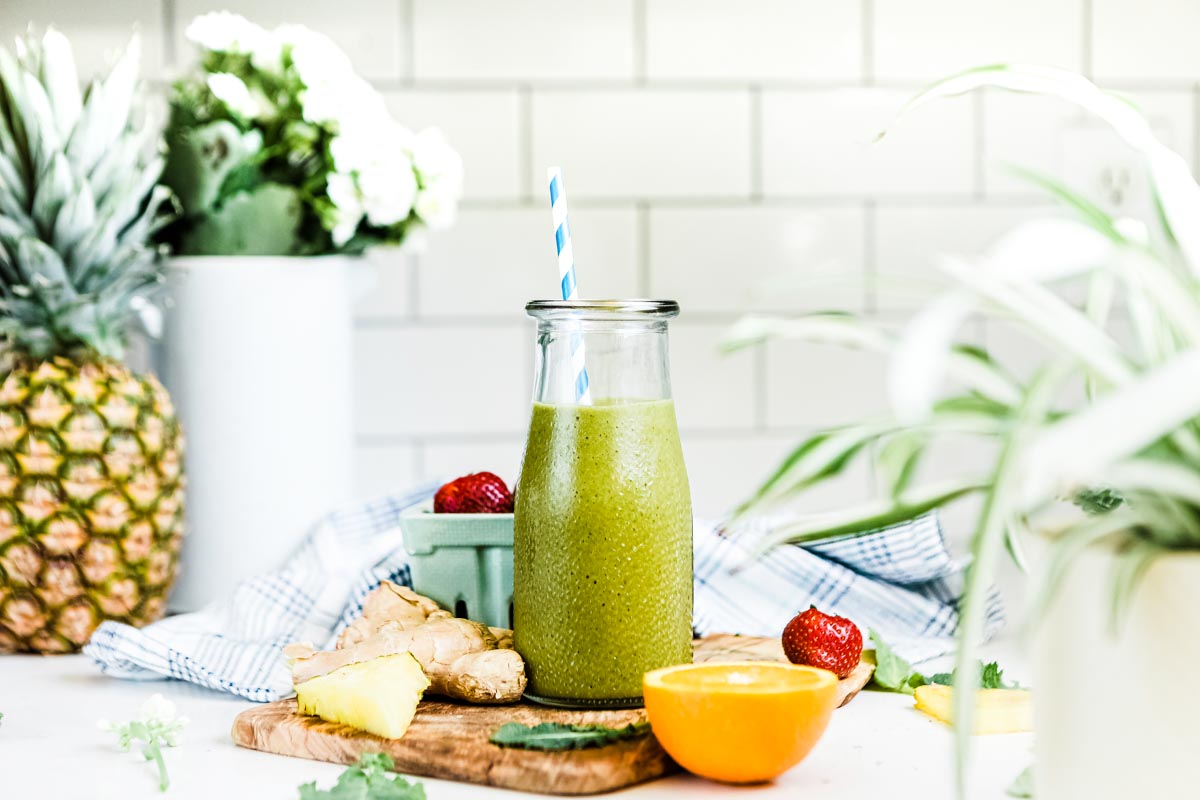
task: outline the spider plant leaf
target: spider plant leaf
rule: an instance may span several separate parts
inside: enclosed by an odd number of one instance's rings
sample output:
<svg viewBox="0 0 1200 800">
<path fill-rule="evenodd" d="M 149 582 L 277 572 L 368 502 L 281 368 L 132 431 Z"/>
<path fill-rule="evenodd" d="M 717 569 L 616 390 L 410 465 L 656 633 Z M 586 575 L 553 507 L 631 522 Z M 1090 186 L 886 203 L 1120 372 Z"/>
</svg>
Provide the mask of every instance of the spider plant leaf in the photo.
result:
<svg viewBox="0 0 1200 800">
<path fill-rule="evenodd" d="M 888 365 L 888 393 L 893 409 L 900 420 L 907 423 L 919 421 L 928 415 L 943 385 L 953 344 L 965 322 L 970 318 L 976 307 L 974 293 L 963 290 L 951 290 L 940 295 L 914 316 L 905 329 Z"/>
<path fill-rule="evenodd" d="M 1024 540 L 1032 535 L 1026 518 L 1020 514 L 1013 514 L 1006 525 L 1005 548 L 1014 563 L 1022 573 L 1029 573 L 1028 558 L 1025 551 Z"/>
<path fill-rule="evenodd" d="M 1124 496 L 1131 496 L 1141 492 L 1157 494 L 1170 497 L 1196 508 L 1200 508 L 1200 473 L 1190 466 L 1185 466 L 1177 462 L 1135 457 L 1119 461 L 1104 469 L 1104 476 L 1107 484 Z"/>
<path fill-rule="evenodd" d="M 1015 317 L 1018 322 L 1035 334 L 1054 352 L 1070 356 L 1094 371 L 1108 383 L 1119 383 L 1132 375 L 1132 368 L 1117 344 L 1106 332 L 1098 328 L 1079 310 L 1036 282 L 1017 278 L 1003 279 L 990 270 L 977 270 L 973 265 L 947 258 L 945 266 L 961 283 L 973 289 Z"/>
<path fill-rule="evenodd" d="M 1139 380 L 1117 388 L 1099 398 L 1091 405 L 1046 427 L 1025 450 L 1023 461 L 1024 484 L 1020 497 L 1022 506 L 1030 507 L 1052 495 L 1069 495 L 1074 488 L 1096 482 L 1103 470 L 1118 460 L 1142 451 L 1200 413 L 1200 348 L 1193 348 L 1143 374 Z M 1105 435 L 1097 436 L 1096 431 L 1104 431 Z"/>
<path fill-rule="evenodd" d="M 1108 513 L 1089 516 L 1069 527 L 1052 542 L 1046 568 L 1030 608 L 1027 624 L 1031 626 L 1044 616 L 1059 591 L 1065 577 L 1080 555 L 1089 547 L 1099 542 L 1135 528 L 1145 523 L 1146 517 L 1137 511 L 1124 506 Z"/>
<path fill-rule="evenodd" d="M 959 95 L 989 86 L 1015 91 L 1054 96 L 1078 106 L 1105 121 L 1127 143 L 1145 157 L 1149 173 L 1161 208 L 1166 230 L 1174 237 L 1185 260 L 1194 273 L 1200 271 L 1200 228 L 1194 222 L 1200 218 L 1200 190 L 1185 160 L 1158 141 L 1145 117 L 1126 99 L 1104 91 L 1084 77 L 1063 69 L 1016 64 L 996 64 L 966 70 L 934 83 L 909 100 L 892 121 L 889 129 L 914 110 L 936 100 Z M 886 136 L 886 128 L 876 136 L 876 142 Z"/>
<path fill-rule="evenodd" d="M 910 488 L 895 499 L 875 499 L 849 508 L 827 513 L 805 515 L 779 526 L 759 541 L 749 554 L 751 560 L 760 557 L 772 548 L 784 544 L 803 544 L 839 537 L 864 535 L 892 525 L 904 522 L 969 494 L 985 490 L 987 486 L 986 479 L 966 480 L 960 478 Z"/>
<path fill-rule="evenodd" d="M 862 452 L 872 443 L 895 430 L 895 422 L 885 422 L 859 425 L 820 432 L 807 439 L 789 455 L 749 501 L 739 509 L 739 516 L 754 507 L 768 504 L 776 498 L 793 495 L 822 480 L 838 475 Z"/>
<path fill-rule="evenodd" d="M 847 313 L 833 312 L 821 312 L 812 314 L 788 318 L 753 315 L 747 316 L 737 321 L 722 339 L 721 348 L 726 353 L 756 345 L 773 338 L 798 339 L 815 343 L 835 345 L 857 349 L 882 352 L 891 349 L 893 336 L 886 333 L 875 324 Z"/>
<path fill-rule="evenodd" d="M 920 429 L 907 429 L 898 432 L 886 438 L 880 447 L 875 462 L 875 476 L 877 482 L 893 500 L 898 499 L 911 483 L 928 442 L 928 435 Z"/>
<path fill-rule="evenodd" d="M 984 493 L 984 503 L 971 544 L 972 560 L 966 574 L 959 615 L 959 647 L 956 658 L 956 670 L 964 676 L 974 664 L 975 649 L 982 636 L 989 590 L 993 583 L 998 559 L 1006 538 L 1013 498 L 1020 490 L 1022 451 L 1028 439 L 1045 418 L 1067 372 L 1064 367 L 1043 369 L 1032 380 L 1025 400 L 1018 410 L 1017 425 L 1003 441 L 989 490 Z M 953 714 L 956 742 L 956 784 L 958 796 L 964 799 L 975 700 L 973 692 L 956 692 L 953 701 Z"/>
<path fill-rule="evenodd" d="M 1114 241 L 1088 224 L 1073 219 L 1053 218 L 1041 218 L 1022 223 L 997 240 L 982 257 L 979 268 L 991 271 L 1004 278 L 1029 280 L 1044 283 L 1071 277 L 1089 272 L 1111 260 L 1114 250 Z"/>
<path fill-rule="evenodd" d="M 947 368 L 949 376 L 962 382 L 970 389 L 991 402 L 997 407 L 1010 407 L 1018 403 L 1022 395 L 1023 390 L 1020 382 L 991 357 L 987 351 L 972 345 L 958 343 L 952 346 L 947 363 Z"/>
<path fill-rule="evenodd" d="M 1163 554 L 1163 548 L 1152 541 L 1136 538 L 1127 548 L 1118 554 L 1113 566 L 1110 615 L 1109 620 L 1110 630 L 1114 636 L 1120 633 L 1122 623 L 1132 601 L 1133 596 L 1154 559 Z"/>
<path fill-rule="evenodd" d="M 1043 173 L 1016 165 L 1006 164 L 1004 169 L 1020 179 L 1032 184 L 1044 191 L 1077 213 L 1081 219 L 1098 232 L 1104 235 L 1115 243 L 1123 243 L 1124 238 L 1118 229 L 1114 219 L 1100 207 L 1062 182 Z"/>
</svg>

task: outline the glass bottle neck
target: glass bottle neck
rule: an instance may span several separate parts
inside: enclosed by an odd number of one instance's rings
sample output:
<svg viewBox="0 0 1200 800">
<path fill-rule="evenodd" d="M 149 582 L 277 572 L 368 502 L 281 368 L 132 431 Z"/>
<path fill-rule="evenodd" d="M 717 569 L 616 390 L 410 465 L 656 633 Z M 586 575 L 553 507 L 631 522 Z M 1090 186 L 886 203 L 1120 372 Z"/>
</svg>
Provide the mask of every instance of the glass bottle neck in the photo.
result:
<svg viewBox="0 0 1200 800">
<path fill-rule="evenodd" d="M 534 402 L 551 404 L 602 404 L 671 399 L 667 319 L 661 318 L 635 319 L 567 318 L 538 318 L 535 357 Z"/>
</svg>

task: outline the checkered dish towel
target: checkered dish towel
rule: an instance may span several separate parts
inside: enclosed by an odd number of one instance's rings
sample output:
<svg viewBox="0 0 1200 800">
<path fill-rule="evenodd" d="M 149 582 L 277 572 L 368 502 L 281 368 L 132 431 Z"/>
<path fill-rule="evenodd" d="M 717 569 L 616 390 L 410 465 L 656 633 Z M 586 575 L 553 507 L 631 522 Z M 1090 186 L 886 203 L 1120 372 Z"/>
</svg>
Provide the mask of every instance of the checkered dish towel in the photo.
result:
<svg viewBox="0 0 1200 800">
<path fill-rule="evenodd" d="M 363 598 L 384 579 L 410 585 L 410 573 L 398 526 L 402 512 L 429 497 L 437 487 L 432 484 L 406 494 L 390 495 L 327 515 L 280 570 L 246 580 L 229 596 L 198 612 L 170 617 L 140 629 L 113 622 L 102 623 L 83 650 L 108 676 L 138 680 L 175 678 L 263 703 L 292 695 L 292 681 L 280 648 L 298 640 L 331 645 L 337 634 L 361 613 Z M 861 537 L 805 546 L 783 546 L 734 574 L 729 565 L 744 563 L 749 543 L 762 534 L 768 522 L 731 531 L 697 521 L 695 528 L 695 628 L 698 633 L 724 632 L 775 636 L 798 610 L 812 604 L 880 631 L 901 655 L 916 662 L 949 652 L 957 622 L 956 601 L 961 589 L 961 568 L 950 557 L 936 516 L 929 515 Z M 988 636 L 1002 625 L 1004 616 L 997 596 L 993 596 L 987 615 Z"/>
</svg>

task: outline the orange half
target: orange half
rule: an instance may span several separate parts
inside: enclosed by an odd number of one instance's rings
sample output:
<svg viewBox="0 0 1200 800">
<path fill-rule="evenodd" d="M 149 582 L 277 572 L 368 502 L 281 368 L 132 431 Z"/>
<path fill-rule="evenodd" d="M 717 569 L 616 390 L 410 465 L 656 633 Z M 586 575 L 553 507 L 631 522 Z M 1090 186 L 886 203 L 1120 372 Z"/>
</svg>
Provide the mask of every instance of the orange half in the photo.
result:
<svg viewBox="0 0 1200 800">
<path fill-rule="evenodd" d="M 647 673 L 644 677 L 644 703 L 654 734 L 667 752 L 687 771 L 722 782 L 749 783 L 771 780 L 802 761 L 824 733 L 837 702 L 837 677 L 831 672 L 811 667 L 769 662 L 726 662 L 674 666 Z"/>
</svg>

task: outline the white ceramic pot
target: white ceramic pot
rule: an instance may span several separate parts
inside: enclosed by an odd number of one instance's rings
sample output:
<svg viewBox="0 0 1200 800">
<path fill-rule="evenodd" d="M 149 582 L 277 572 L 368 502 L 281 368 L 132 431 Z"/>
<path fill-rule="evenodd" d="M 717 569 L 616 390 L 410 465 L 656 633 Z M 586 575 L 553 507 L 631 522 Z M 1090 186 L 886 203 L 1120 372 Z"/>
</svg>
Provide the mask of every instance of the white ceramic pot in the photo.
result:
<svg viewBox="0 0 1200 800">
<path fill-rule="evenodd" d="M 167 309 L 159 370 L 177 406 L 187 439 L 189 535 L 184 545 L 179 578 L 169 604 L 173 610 L 193 610 L 228 593 L 242 579 L 280 565 L 317 519 L 351 495 L 352 443 L 352 283 L 362 280 L 360 259 L 333 256 L 316 258 L 207 256 L 172 258 L 169 271 L 171 307 Z"/>
<path fill-rule="evenodd" d="M 1200 693 L 1194 671 L 1200 662 L 1200 552 L 1162 555 L 1145 574 L 1115 637 L 1109 626 L 1113 557 L 1112 550 L 1095 546 L 1077 560 L 1038 629 L 1034 649 L 1036 755 L 1034 796 L 1039 800 L 1121 800 L 1193 796 L 1200 771 Z"/>
</svg>

